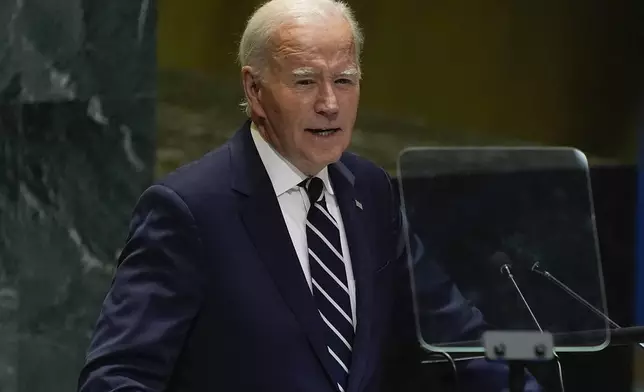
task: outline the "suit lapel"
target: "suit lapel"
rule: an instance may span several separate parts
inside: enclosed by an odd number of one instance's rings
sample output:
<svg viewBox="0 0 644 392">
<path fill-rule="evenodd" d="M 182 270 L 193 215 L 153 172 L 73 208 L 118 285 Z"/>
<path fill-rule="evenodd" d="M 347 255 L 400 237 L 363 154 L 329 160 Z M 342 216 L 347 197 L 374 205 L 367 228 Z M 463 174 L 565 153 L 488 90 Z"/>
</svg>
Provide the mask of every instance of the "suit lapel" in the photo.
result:
<svg viewBox="0 0 644 392">
<path fill-rule="evenodd" d="M 365 226 L 361 201 L 355 191 L 353 176 L 342 162 L 338 162 L 329 166 L 329 172 L 340 210 L 349 246 L 352 265 L 356 282 L 357 312 L 357 326 L 349 379 L 348 392 L 359 390 L 359 386 L 364 374 L 370 356 L 368 350 L 371 344 L 370 340 L 372 320 L 373 292 L 373 273 L 370 261 L 370 249 L 365 240 Z"/>
<path fill-rule="evenodd" d="M 324 338 L 324 331 L 322 322 L 293 245 L 269 177 L 257 152 L 250 134 L 249 122 L 234 137 L 231 144 L 231 158 L 233 162 L 234 178 L 233 188 L 245 196 L 241 213 L 242 219 L 251 239 L 283 298 L 294 314 L 302 327 L 314 351 L 329 375 L 331 368 L 331 361 Z"/>
</svg>

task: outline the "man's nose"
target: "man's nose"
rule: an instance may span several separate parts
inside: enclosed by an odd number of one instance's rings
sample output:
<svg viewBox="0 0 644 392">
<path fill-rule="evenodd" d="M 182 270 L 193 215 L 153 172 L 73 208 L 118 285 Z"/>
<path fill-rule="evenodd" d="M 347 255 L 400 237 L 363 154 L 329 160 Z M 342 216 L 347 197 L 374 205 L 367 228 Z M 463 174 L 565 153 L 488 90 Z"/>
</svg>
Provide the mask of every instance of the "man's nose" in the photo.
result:
<svg viewBox="0 0 644 392">
<path fill-rule="evenodd" d="M 322 115 L 332 120 L 339 112 L 339 108 L 337 98 L 332 83 L 327 83 L 320 89 L 318 98 L 315 109 L 317 113 Z"/>
</svg>

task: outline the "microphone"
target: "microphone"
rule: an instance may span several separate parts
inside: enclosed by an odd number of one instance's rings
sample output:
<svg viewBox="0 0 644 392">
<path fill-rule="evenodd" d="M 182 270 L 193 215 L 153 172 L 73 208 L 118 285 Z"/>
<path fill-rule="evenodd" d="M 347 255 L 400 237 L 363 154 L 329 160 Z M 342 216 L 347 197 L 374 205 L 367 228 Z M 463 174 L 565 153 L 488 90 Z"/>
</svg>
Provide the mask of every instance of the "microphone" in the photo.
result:
<svg viewBox="0 0 644 392">
<path fill-rule="evenodd" d="M 507 254 L 501 251 L 497 251 L 490 257 L 490 261 L 495 267 L 499 268 L 499 271 L 510 279 L 516 291 L 519 295 L 523 303 L 529 312 L 535 325 L 536 325 L 540 332 L 544 332 L 532 310 L 524 296 L 515 279 L 513 275 L 511 270 L 512 262 Z"/>
<path fill-rule="evenodd" d="M 554 276 L 544 268 L 541 265 L 539 261 L 534 261 L 530 269 L 533 272 L 549 280 L 578 302 L 609 323 L 612 327 L 620 329 L 623 328 L 614 321 L 606 314 L 591 304 L 577 293 Z M 644 343 L 639 342 L 637 345 L 644 350 Z"/>
<path fill-rule="evenodd" d="M 492 265 L 499 269 L 501 273 L 508 276 L 512 275 L 511 270 L 512 263 L 507 254 L 501 251 L 497 251 L 490 257 L 490 261 Z"/>
</svg>

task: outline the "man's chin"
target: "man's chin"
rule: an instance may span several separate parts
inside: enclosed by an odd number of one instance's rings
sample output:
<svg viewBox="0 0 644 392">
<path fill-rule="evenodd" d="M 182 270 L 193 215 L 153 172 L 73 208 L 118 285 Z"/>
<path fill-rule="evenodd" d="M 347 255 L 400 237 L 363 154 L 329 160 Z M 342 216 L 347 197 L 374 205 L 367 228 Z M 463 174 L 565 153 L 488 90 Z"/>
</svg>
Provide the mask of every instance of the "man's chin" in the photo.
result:
<svg viewBox="0 0 644 392">
<path fill-rule="evenodd" d="M 316 169 L 318 169 L 316 173 L 320 172 L 322 170 L 326 167 L 334 163 L 338 162 L 341 156 L 341 154 L 330 157 L 326 159 L 317 161 L 318 162 L 315 166 Z"/>
<path fill-rule="evenodd" d="M 329 165 L 338 161 L 341 155 L 341 154 L 337 155 L 337 154 L 330 157 L 324 157 L 324 159 L 320 159 L 318 156 L 315 160 L 309 159 L 295 166 L 303 173 L 308 176 L 313 176 L 317 174 Z"/>
</svg>

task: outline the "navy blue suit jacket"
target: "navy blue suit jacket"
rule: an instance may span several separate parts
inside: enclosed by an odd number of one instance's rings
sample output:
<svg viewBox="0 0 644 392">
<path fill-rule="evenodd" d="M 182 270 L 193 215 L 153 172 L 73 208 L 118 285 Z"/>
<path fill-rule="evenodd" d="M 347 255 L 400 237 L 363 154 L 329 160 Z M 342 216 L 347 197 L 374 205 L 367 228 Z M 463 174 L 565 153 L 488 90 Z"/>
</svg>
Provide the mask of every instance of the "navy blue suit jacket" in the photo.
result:
<svg viewBox="0 0 644 392">
<path fill-rule="evenodd" d="M 144 191 L 135 208 L 127 240 L 100 314 L 79 381 L 80 392 L 137 391 L 234 391 L 327 392 L 336 391 L 327 371 L 330 359 L 323 338 L 323 326 L 293 247 L 270 181 L 253 143 L 248 121 L 227 143 L 194 162 L 180 168 Z M 398 339 L 414 339 L 409 296 L 404 293 L 408 278 L 401 240 L 401 221 L 397 199 L 386 172 L 354 154 L 345 153 L 340 161 L 328 167 L 346 230 L 356 282 L 358 319 L 348 392 L 378 391 L 386 369 L 384 359 L 388 353 L 400 359 L 412 357 L 386 347 L 408 347 Z M 430 291 L 435 292 L 444 316 L 450 314 L 452 333 L 475 333 L 482 323 L 478 314 L 472 311 L 447 281 L 439 279 Z M 470 369 L 495 370 L 491 385 L 506 378 L 488 364 L 474 361 Z"/>
</svg>

